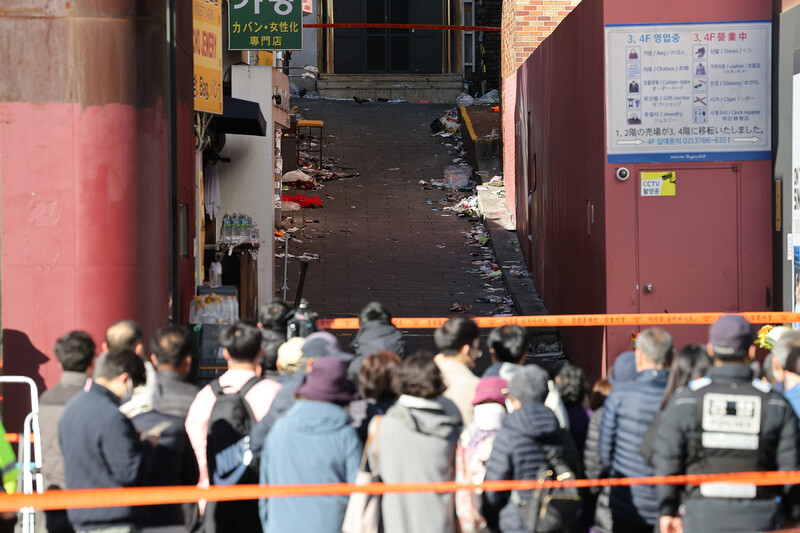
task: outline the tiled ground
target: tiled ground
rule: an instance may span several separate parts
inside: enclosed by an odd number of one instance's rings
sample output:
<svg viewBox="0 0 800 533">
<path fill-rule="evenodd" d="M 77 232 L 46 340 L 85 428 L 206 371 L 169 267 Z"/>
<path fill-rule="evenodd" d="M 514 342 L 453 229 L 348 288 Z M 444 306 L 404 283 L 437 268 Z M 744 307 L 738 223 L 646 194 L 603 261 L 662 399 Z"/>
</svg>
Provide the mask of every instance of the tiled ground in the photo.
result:
<svg viewBox="0 0 800 533">
<path fill-rule="evenodd" d="M 450 140 L 432 137 L 429 124 L 447 108 L 439 105 L 419 104 L 358 103 L 305 98 L 293 100 L 303 118 L 324 120 L 325 155 L 338 159 L 338 165 L 359 173 L 358 177 L 325 182 L 324 188 L 314 191 L 287 191 L 320 196 L 326 207 L 288 213 L 303 230 L 294 234 L 304 243 L 291 243 L 290 254 L 299 254 L 305 251 L 319 254 L 321 260 L 310 265 L 303 294 L 321 317 L 331 318 L 356 316 L 363 305 L 372 299 L 382 301 L 395 316 L 447 316 L 454 302 L 472 304 L 474 315 L 487 314 L 495 307 L 490 304 L 474 304 L 484 281 L 468 273 L 479 248 L 467 246 L 463 232 L 473 229 L 472 222 L 440 210 L 446 193 L 436 189 L 424 190 L 417 182 L 443 178 L 443 169 L 456 157 L 448 154 Z M 288 301 L 294 300 L 300 261 L 290 259 Z M 283 259 L 276 259 L 276 283 L 279 288 L 283 282 Z M 306 218 L 320 223 L 302 223 Z"/>
</svg>

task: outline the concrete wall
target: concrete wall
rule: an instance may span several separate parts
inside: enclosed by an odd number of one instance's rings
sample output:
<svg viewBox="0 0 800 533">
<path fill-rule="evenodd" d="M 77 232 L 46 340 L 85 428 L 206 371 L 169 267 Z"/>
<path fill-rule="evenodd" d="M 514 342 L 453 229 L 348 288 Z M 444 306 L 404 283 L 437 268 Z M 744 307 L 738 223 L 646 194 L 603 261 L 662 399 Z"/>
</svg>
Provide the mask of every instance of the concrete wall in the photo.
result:
<svg viewBox="0 0 800 533">
<path fill-rule="evenodd" d="M 244 212 L 250 215 L 259 227 L 263 241 L 258 256 L 258 291 L 259 305 L 272 300 L 274 291 L 273 242 L 271 234 L 274 223 L 273 160 L 274 138 L 270 133 L 273 124 L 272 79 L 273 67 L 264 66 L 233 65 L 232 72 L 232 97 L 258 102 L 267 124 L 267 136 L 227 135 L 226 144 L 220 155 L 231 158 L 231 164 L 219 163 L 222 212 Z M 217 218 L 217 235 L 221 229 L 222 217 Z"/>
</svg>

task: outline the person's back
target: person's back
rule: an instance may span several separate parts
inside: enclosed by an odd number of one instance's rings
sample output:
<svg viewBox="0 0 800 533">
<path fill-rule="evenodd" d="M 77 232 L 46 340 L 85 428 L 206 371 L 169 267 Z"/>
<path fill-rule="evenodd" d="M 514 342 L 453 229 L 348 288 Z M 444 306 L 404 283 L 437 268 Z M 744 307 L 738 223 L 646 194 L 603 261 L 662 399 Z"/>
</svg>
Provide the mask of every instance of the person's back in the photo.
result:
<svg viewBox="0 0 800 533">
<path fill-rule="evenodd" d="M 285 415 L 277 421 L 267 436 L 262 455 L 260 483 L 265 484 L 331 483 L 351 483 L 355 481 L 362 454 L 361 444 L 353 428 L 349 427 L 349 419 L 343 406 L 355 397 L 356 386 L 346 378 L 345 364 L 332 356 L 318 359 L 304 382 L 296 391 L 298 399 Z M 324 533 L 337 533 L 341 531 L 348 499 L 347 495 L 297 498 L 273 498 L 260 502 L 259 509 L 263 530 L 268 533 L 283 533 L 289 531 Z"/>
<path fill-rule="evenodd" d="M 223 355 L 228 363 L 228 370 L 217 379 L 223 395 L 236 395 L 249 382 L 251 387 L 243 396 L 249 407 L 256 423 L 265 416 L 281 386 L 272 380 L 264 379 L 254 384 L 250 383 L 256 376 L 256 370 L 261 362 L 261 332 L 255 324 L 241 321 L 222 330 L 219 343 L 223 346 Z M 209 487 L 209 454 L 220 452 L 208 449 L 210 422 L 218 397 L 210 384 L 199 391 L 192 404 L 186 419 L 185 427 L 196 456 L 200 474 L 198 486 Z M 248 533 L 260 531 L 257 502 L 253 500 L 226 502 L 209 502 L 204 510 L 204 523 L 208 533 L 219 531 L 233 532 L 240 531 Z"/>
<path fill-rule="evenodd" d="M 615 386 L 605 401 L 600 430 L 599 445 L 601 461 L 612 477 L 634 477 L 649 476 L 653 474 L 653 468 L 639 452 L 644 437 L 660 408 L 660 402 L 666 388 L 668 373 L 664 368 L 670 361 L 673 348 L 672 337 L 663 330 L 652 328 L 640 333 L 636 340 L 635 360 L 638 373 L 634 381 Z M 657 519 L 656 488 L 650 485 L 637 485 L 629 487 L 612 487 L 610 497 L 614 531 L 651 531 Z"/>
<path fill-rule="evenodd" d="M 149 474 L 153 458 L 153 446 L 147 441 L 140 438 L 131 422 L 119 410 L 121 397 L 132 390 L 133 386 L 145 380 L 144 362 L 130 350 L 110 351 L 107 356 L 89 391 L 80 393 L 67 403 L 59 423 L 59 442 L 64 455 L 66 489 L 109 488 L 119 488 L 141 485 Z M 141 509 L 134 507 L 110 507 L 91 509 L 68 509 L 69 520 L 77 531 L 120 527 L 122 531 L 133 530 L 142 523 L 143 515 Z"/>
<path fill-rule="evenodd" d="M 492 363 L 483 373 L 482 378 L 498 376 L 508 382 L 524 363 L 529 351 L 529 337 L 526 331 L 522 327 L 514 325 L 507 325 L 493 329 L 487 337 L 487 345 Z"/>
<path fill-rule="evenodd" d="M 490 457 L 496 433 L 501 429 L 506 413 L 505 400 L 506 380 L 498 377 L 481 378 L 474 400 L 474 423 L 464 429 L 460 435 L 456 453 L 456 482 L 480 484 L 484 481 L 487 463 Z M 462 533 L 479 533 L 487 531 L 486 522 L 480 511 L 482 496 L 482 490 L 462 490 L 456 492 L 455 499 L 456 512 Z"/>
<path fill-rule="evenodd" d="M 160 398 L 159 407 L 159 412 L 179 417 L 184 420 L 188 415 L 189 409 L 199 390 L 196 385 L 186 382 L 184 377 L 176 372 L 171 370 L 157 370 L 156 378 L 158 386 L 158 393 Z"/>
<path fill-rule="evenodd" d="M 60 383 L 44 392 L 39 399 L 39 422 L 42 441 L 42 470 L 46 490 L 61 489 L 65 488 L 63 455 L 58 441 L 58 424 L 68 401 L 84 390 L 88 378 L 93 372 L 93 364 L 96 346 L 89 334 L 82 331 L 72 331 L 59 338 L 55 345 L 54 352 L 63 371 Z M 37 533 L 48 531 L 52 533 L 69 533 L 73 530 L 63 509 L 38 513 L 35 523 Z"/>
<path fill-rule="evenodd" d="M 643 437 L 659 410 L 659 401 L 663 395 L 667 380 L 667 372 L 662 370 L 650 370 L 641 373 L 634 382 L 622 384 L 614 388 L 605 403 L 601 423 L 599 445 L 602 464 L 609 470 L 611 477 L 636 477 L 653 475 L 653 468 L 639 452 Z M 611 487 L 610 504 L 615 523 L 626 523 L 629 519 L 634 525 L 653 524 L 656 518 L 655 487 L 646 485 L 639 485 L 630 487 Z M 624 531 L 615 527 L 614 531 Z"/>
<path fill-rule="evenodd" d="M 262 332 L 261 348 L 263 352 L 262 367 L 262 376 L 272 379 L 278 379 L 278 372 L 276 366 L 279 348 L 287 339 L 287 324 L 292 315 L 292 310 L 284 301 L 274 300 L 268 304 L 261 307 L 259 311 L 258 325 Z"/>
<path fill-rule="evenodd" d="M 530 480 L 537 479 L 542 468 L 547 464 L 545 455 L 556 450 L 575 473 L 581 472 L 580 460 L 567 431 L 562 429 L 553 411 L 542 403 L 548 392 L 548 375 L 543 369 L 531 365 L 514 376 L 508 386 L 509 402 L 515 409 L 504 418 L 503 426 L 495 437 L 492 452 L 486 467 L 485 481 L 512 480 Z M 522 533 L 526 532 L 517 503 L 511 499 L 509 492 L 496 492 L 486 491 L 484 495 L 484 515 L 489 526 L 504 533 Z M 519 491 L 520 499 L 525 500 L 530 498 L 531 491 Z"/>
<path fill-rule="evenodd" d="M 462 317 L 458 317 L 449 320 L 434 332 L 434 339 L 438 353 L 434 359 L 440 370 L 446 386 L 443 396 L 451 401 L 458 407 L 464 424 L 468 425 L 473 422 L 472 403 L 480 379 L 471 371 L 480 355 L 479 342 L 479 330 L 476 323 L 470 319 Z"/>
<path fill-rule="evenodd" d="M 146 482 L 146 486 L 182 486 L 197 484 L 199 473 L 196 458 L 185 431 L 183 418 L 154 411 L 150 411 L 134 416 L 131 420 L 135 428 L 140 433 L 158 436 L 158 444 L 155 450 L 152 472 Z M 143 525 L 149 528 L 184 526 L 184 514 L 181 504 L 148 506 L 146 510 L 147 515 Z"/>
<path fill-rule="evenodd" d="M 401 397 L 378 422 L 377 445 L 373 441 L 370 451 L 370 464 L 374 465 L 377 452 L 377 469 L 383 481 L 387 483 L 453 481 L 455 476 L 454 467 L 454 453 L 462 426 L 458 407 L 441 395 L 445 388 L 441 372 L 431 357 L 423 354 L 413 354 L 404 361 L 399 374 Z M 387 494 L 383 496 L 381 506 L 383 512 L 385 533 L 422 533 L 427 532 L 448 533 L 456 531 L 454 494 L 410 493 L 406 494 Z"/>
<path fill-rule="evenodd" d="M 748 364 L 754 353 L 752 326 L 740 315 L 723 315 L 709 329 L 708 353 L 714 362 L 704 378 L 697 379 L 674 394 L 662 416 L 654 446 L 654 460 L 656 475 L 705 474 L 750 471 L 791 471 L 800 468 L 798 419 L 785 398 L 760 380 L 754 379 Z M 781 487 L 761 487 L 748 483 L 710 483 L 686 488 L 681 495 L 681 487 L 658 486 L 659 524 L 662 533 L 685 531 L 721 532 L 744 532 L 773 530 L 779 526 L 779 510 L 776 497 L 781 494 L 781 512 L 786 518 L 783 528 L 797 527 L 800 516 L 800 487 L 796 485 Z"/>
<path fill-rule="evenodd" d="M 157 410 L 162 413 L 177 416 L 185 419 L 198 391 L 196 386 L 185 381 L 191 366 L 194 343 L 192 333 L 186 328 L 180 325 L 170 324 L 159 329 L 153 336 L 151 340 L 151 352 L 150 361 L 156 370 L 157 395 L 159 399 Z"/>
<path fill-rule="evenodd" d="M 361 311 L 359 319 L 359 329 L 350 345 L 356 356 L 349 366 L 349 374 L 353 380 L 357 379 L 364 359 L 371 354 L 383 351 L 387 351 L 395 353 L 403 359 L 406 354 L 406 343 L 402 332 L 392 324 L 392 317 L 388 310 L 378 302 L 374 301 L 367 304 Z"/>
</svg>

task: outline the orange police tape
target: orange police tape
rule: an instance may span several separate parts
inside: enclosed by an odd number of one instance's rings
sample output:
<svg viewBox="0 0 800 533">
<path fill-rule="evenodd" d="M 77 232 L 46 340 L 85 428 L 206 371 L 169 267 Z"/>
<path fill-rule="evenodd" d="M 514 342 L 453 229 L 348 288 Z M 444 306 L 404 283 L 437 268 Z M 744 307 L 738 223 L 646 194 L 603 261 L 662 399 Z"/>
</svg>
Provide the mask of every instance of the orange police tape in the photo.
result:
<svg viewBox="0 0 800 533">
<path fill-rule="evenodd" d="M 15 511 L 25 507 L 47 510 L 71 508 L 89 508 L 184 503 L 203 499 L 211 501 L 247 500 L 261 498 L 348 495 L 355 492 L 364 492 L 370 494 L 424 492 L 444 493 L 481 488 L 485 491 L 529 490 L 538 488 L 567 487 L 629 486 L 641 484 L 698 485 L 702 483 L 743 483 L 760 486 L 780 485 L 800 483 L 800 471 L 780 472 L 742 472 L 738 473 L 666 476 L 563 481 L 491 481 L 480 484 L 468 484 L 449 482 L 353 485 L 345 483 L 331 484 L 214 486 L 203 490 L 194 486 L 144 487 L 105 489 L 57 490 L 34 495 L 12 494 L 0 494 L 0 512 Z"/>
<path fill-rule="evenodd" d="M 610 314 L 564 315 L 513 316 L 497 317 L 472 317 L 480 328 L 492 328 L 505 325 L 518 325 L 524 327 L 614 326 L 659 325 L 686 325 L 711 324 L 726 313 L 655 313 L 651 314 Z M 800 313 L 782 312 L 738 312 L 753 324 L 782 323 L 800 322 Z M 392 322 L 398 329 L 436 329 L 451 317 L 439 317 L 437 318 L 394 318 Z M 318 319 L 316 323 L 318 327 L 326 329 L 359 329 L 359 318 L 337 318 L 335 319 Z"/>
</svg>

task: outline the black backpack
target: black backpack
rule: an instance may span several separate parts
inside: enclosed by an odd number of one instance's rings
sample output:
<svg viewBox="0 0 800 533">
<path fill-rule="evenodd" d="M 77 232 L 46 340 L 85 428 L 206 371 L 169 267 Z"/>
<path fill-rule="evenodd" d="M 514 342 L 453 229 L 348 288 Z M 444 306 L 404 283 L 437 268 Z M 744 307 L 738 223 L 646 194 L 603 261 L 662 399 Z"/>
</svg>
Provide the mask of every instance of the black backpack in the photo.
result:
<svg viewBox="0 0 800 533">
<path fill-rule="evenodd" d="M 210 414 L 207 437 L 207 459 L 209 480 L 212 485 L 258 484 L 259 458 L 252 453 L 250 445 L 250 432 L 255 423 L 255 417 L 244 396 L 262 379 L 255 375 L 237 393 L 225 394 L 217 378 L 209 384 L 216 396 L 216 401 Z"/>
<path fill-rule="evenodd" d="M 512 491 L 512 499 L 517 505 L 527 530 L 536 533 L 572 533 L 579 530 L 581 523 L 582 501 L 577 488 L 571 487 L 567 488 L 534 489 L 529 498 L 525 498 L 516 491 Z M 539 470 L 538 481 L 545 481 L 554 480 L 563 481 L 576 479 L 575 475 L 563 458 L 562 450 L 553 447 L 545 456 L 545 465 Z"/>
</svg>

